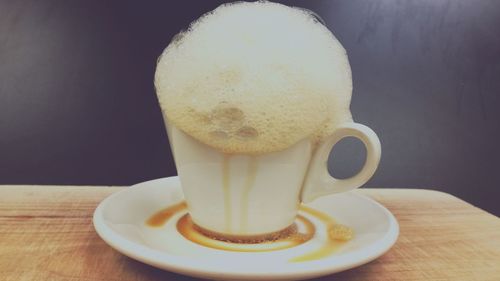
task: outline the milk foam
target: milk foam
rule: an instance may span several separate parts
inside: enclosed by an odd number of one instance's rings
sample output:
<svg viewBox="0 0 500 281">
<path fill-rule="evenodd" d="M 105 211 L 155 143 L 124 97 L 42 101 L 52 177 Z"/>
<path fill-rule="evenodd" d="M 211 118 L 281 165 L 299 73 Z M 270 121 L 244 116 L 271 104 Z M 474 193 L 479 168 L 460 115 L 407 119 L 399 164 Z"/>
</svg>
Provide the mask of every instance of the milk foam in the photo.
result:
<svg viewBox="0 0 500 281">
<path fill-rule="evenodd" d="M 317 143 L 330 134 L 338 124 L 352 120 L 349 108 L 352 89 L 351 71 L 345 50 L 329 30 L 306 11 L 271 2 L 240 2 L 233 4 L 224 4 L 191 24 L 188 30 L 177 35 L 159 58 L 155 76 L 155 87 L 162 110 L 171 123 L 192 137 L 223 152 L 230 153 L 257 154 L 282 150 L 311 135 Z"/>
</svg>

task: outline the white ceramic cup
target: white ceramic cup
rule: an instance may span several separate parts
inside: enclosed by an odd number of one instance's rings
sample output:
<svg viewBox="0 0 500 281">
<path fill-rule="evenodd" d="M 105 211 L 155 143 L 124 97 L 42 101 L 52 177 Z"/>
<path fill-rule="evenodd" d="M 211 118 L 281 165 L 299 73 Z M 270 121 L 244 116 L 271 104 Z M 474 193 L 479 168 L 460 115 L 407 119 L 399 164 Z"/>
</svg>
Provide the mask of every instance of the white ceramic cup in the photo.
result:
<svg viewBox="0 0 500 281">
<path fill-rule="evenodd" d="M 165 117 L 170 142 L 188 209 L 195 224 L 212 232 L 233 236 L 243 236 L 264 235 L 282 230 L 293 224 L 301 202 L 309 202 L 320 196 L 354 189 L 362 185 L 374 174 L 381 156 L 381 149 L 378 137 L 369 127 L 352 122 L 343 124 L 313 152 L 312 140 L 305 139 L 282 151 L 254 156 L 233 154 L 228 155 L 200 142 L 168 123 Z M 336 179 L 328 173 L 327 162 L 330 151 L 335 144 L 345 137 L 355 137 L 361 140 L 366 147 L 367 155 L 363 168 L 353 177 L 345 179 Z"/>
</svg>

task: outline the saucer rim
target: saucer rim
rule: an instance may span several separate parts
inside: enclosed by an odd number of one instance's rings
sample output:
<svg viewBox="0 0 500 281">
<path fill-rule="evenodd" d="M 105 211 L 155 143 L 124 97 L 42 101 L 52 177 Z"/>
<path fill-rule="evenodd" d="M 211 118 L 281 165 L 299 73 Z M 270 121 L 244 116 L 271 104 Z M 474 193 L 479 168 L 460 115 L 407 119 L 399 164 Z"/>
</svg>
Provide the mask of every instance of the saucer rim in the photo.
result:
<svg viewBox="0 0 500 281">
<path fill-rule="evenodd" d="M 203 278 L 215 278 L 219 280 L 228 280 L 236 278 L 240 280 L 254 280 L 262 278 L 266 280 L 289 280 L 304 279 L 327 275 L 353 268 L 374 260 L 387 252 L 395 243 L 399 235 L 399 225 L 393 214 L 378 202 L 366 196 L 352 192 L 344 192 L 343 195 L 348 194 L 368 201 L 378 207 L 383 212 L 389 223 L 388 231 L 377 241 L 366 247 L 345 254 L 343 258 L 333 268 L 331 260 L 319 260 L 296 263 L 283 263 L 280 267 L 273 271 L 260 272 L 251 270 L 244 271 L 240 268 L 224 268 L 216 263 L 198 262 L 188 258 L 179 256 L 151 248 L 142 244 L 134 242 L 125 238 L 106 224 L 103 212 L 107 205 L 123 193 L 128 192 L 132 189 L 148 188 L 149 185 L 161 183 L 171 186 L 170 188 L 180 188 L 180 182 L 177 176 L 172 176 L 138 183 L 118 192 L 112 194 L 101 201 L 95 210 L 93 216 L 93 224 L 97 233 L 109 246 L 128 257 L 153 266 L 176 273 Z"/>
</svg>

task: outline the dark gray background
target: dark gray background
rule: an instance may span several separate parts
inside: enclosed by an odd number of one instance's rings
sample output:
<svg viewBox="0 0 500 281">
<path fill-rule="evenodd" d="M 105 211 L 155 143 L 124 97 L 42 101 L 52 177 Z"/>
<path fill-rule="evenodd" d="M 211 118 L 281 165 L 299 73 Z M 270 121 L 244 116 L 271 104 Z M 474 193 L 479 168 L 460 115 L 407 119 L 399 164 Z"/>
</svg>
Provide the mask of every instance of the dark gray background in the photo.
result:
<svg viewBox="0 0 500 281">
<path fill-rule="evenodd" d="M 42 1 L 28 0 L 14 1 L 0 0 L 0 184 L 57 184 L 128 185 L 142 181 L 176 174 L 152 82 L 156 59 L 173 35 L 203 13 L 215 8 L 220 1 Z M 347 1 L 291 1 L 287 3 L 315 10 L 322 17 L 348 51 L 353 73 L 354 90 L 351 108 L 356 121 L 368 125 L 377 132 L 382 142 L 383 154 L 379 169 L 367 187 L 438 189 L 458 196 L 495 214 L 500 214 L 500 96 L 500 1 L 440 0 L 397 1 L 393 0 Z M 359 143 L 347 141 L 337 147 L 332 165 L 334 174 L 344 176 L 354 172 L 363 160 L 363 150 Z"/>
</svg>

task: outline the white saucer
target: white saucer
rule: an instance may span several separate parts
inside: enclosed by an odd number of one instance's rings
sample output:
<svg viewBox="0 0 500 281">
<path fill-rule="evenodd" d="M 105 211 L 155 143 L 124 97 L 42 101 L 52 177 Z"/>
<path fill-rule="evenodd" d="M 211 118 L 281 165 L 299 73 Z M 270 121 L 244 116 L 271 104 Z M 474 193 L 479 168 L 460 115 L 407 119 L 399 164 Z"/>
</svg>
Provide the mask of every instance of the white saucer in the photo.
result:
<svg viewBox="0 0 500 281">
<path fill-rule="evenodd" d="M 223 280 L 295 280 L 311 278 L 330 274 L 352 268 L 376 259 L 390 249 L 397 239 L 399 232 L 399 226 L 393 215 L 384 207 L 371 199 L 353 192 L 337 194 L 323 197 L 307 205 L 331 216 L 339 223 L 344 224 L 352 228 L 355 234 L 354 238 L 332 255 L 318 260 L 302 262 L 289 261 L 298 253 L 317 248 L 322 238 L 316 236 L 304 244 L 289 249 L 267 252 L 231 252 L 204 247 L 187 240 L 177 231 L 175 224 L 180 214 L 161 227 L 155 228 L 147 226 L 145 222 L 151 215 L 162 209 L 183 200 L 183 196 L 178 178 L 171 177 L 141 183 L 110 196 L 101 202 L 95 211 L 93 220 L 96 231 L 105 242 L 118 251 L 132 258 L 159 268 L 178 273 L 201 278 Z"/>
</svg>

